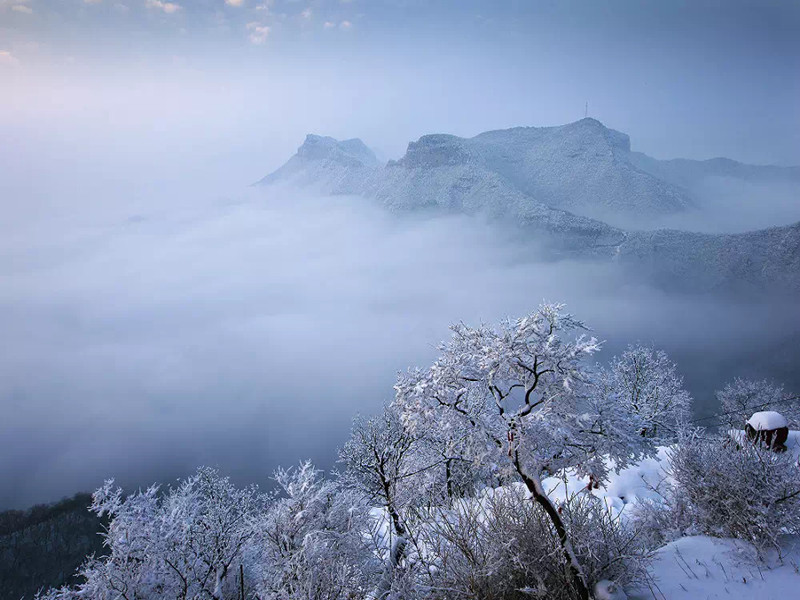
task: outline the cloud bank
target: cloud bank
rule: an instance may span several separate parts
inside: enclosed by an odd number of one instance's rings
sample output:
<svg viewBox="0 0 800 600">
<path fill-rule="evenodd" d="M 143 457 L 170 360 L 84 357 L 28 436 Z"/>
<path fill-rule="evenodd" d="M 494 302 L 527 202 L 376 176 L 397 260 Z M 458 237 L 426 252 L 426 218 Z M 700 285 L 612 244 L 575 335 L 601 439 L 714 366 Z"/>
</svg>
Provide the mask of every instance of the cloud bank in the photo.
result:
<svg viewBox="0 0 800 600">
<path fill-rule="evenodd" d="M 0 350 L 0 394 L 7 417 L 0 433 L 0 477 L 3 481 L 0 506 L 20 506 L 93 487 L 112 474 L 129 487 L 177 477 L 202 464 L 218 466 L 241 481 L 265 481 L 275 466 L 308 457 L 329 468 L 356 412 L 372 413 L 391 396 L 396 371 L 429 363 L 452 321 L 487 322 L 527 313 L 544 299 L 563 301 L 608 344 L 603 358 L 637 340 L 662 345 L 680 361 L 701 404 L 710 406 L 707 393 L 745 361 L 754 372 L 781 375 L 791 367 L 753 361 L 800 328 L 789 306 L 724 304 L 717 299 L 681 297 L 627 284 L 611 265 L 540 262 L 535 244 L 512 243 L 503 229 L 469 217 L 412 218 L 392 215 L 360 198 L 315 198 L 289 189 L 209 198 L 190 196 L 179 202 L 153 195 L 134 212 L 126 203 L 23 222 L 4 229 L 0 246 L 0 325 L 6 342 Z"/>
</svg>

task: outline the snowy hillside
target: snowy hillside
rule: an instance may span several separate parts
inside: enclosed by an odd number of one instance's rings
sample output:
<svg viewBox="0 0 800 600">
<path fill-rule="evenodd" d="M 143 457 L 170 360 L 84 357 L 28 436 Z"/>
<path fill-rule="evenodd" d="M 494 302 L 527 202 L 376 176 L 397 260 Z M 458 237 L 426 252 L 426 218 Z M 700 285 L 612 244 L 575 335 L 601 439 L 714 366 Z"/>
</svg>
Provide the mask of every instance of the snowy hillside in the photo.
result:
<svg viewBox="0 0 800 600">
<path fill-rule="evenodd" d="M 786 537 L 782 560 L 773 554 L 762 564 L 756 564 L 751 560 L 746 545 L 737 540 L 712 538 L 705 536 L 692 536 L 677 540 L 660 549 L 650 570 L 653 580 L 651 589 L 643 590 L 629 594 L 629 600 L 716 600 L 727 599 L 772 600 L 794 598 L 800 585 L 800 541 L 795 537 Z"/>
<path fill-rule="evenodd" d="M 800 537 L 784 536 L 780 557 L 776 551 L 768 552 L 762 562 L 755 562 L 753 547 L 741 540 L 712 538 L 704 535 L 681 537 L 659 549 L 649 570 L 652 580 L 646 588 L 629 591 L 629 600 L 692 600 L 696 599 L 749 598 L 763 600 L 794 597 L 794 592 L 800 584 Z M 669 481 L 669 450 L 661 447 L 656 458 L 647 458 L 610 476 L 607 483 L 591 493 L 603 499 L 613 513 L 626 520 L 639 502 L 660 500 L 658 491 Z M 570 494 L 587 487 L 587 480 L 571 476 L 566 487 L 560 479 L 552 478 L 546 482 L 555 501 L 563 501 Z M 791 431 L 786 445 L 789 453 L 797 460 L 800 456 L 800 431 Z M 744 433 L 739 431 L 737 438 L 742 439 Z"/>
<path fill-rule="evenodd" d="M 646 231 L 628 233 L 625 243 L 619 246 L 619 260 L 630 267 L 636 274 L 665 287 L 688 290 L 751 292 L 755 290 L 771 290 L 795 292 L 800 290 L 800 223 L 792 225 L 736 234 L 709 234 L 671 230 Z"/>
<path fill-rule="evenodd" d="M 397 375 L 394 400 L 378 416 L 355 418 L 350 437 L 339 450 L 340 471 L 328 479 L 308 461 L 274 473 L 277 491 L 263 494 L 256 486 L 238 487 L 214 469 L 202 467 L 192 476 L 164 490 L 155 485 L 128 495 L 110 479 L 93 494 L 91 511 L 108 520 L 104 555 L 91 558 L 79 569 L 80 584 L 47 591 L 39 600 L 118 598 L 120 589 L 139 599 L 182 598 L 301 600 L 335 598 L 370 600 L 627 600 L 676 600 L 746 593 L 778 598 L 800 583 L 796 546 L 785 535 L 800 535 L 800 432 L 780 428 L 780 440 L 745 442 L 743 434 L 714 433 L 687 427 L 692 400 L 675 365 L 663 350 L 634 345 L 602 367 L 594 362 L 601 345 L 559 304 L 543 304 L 529 316 L 491 326 L 452 325 L 452 338 L 438 347 L 441 354 L 429 367 L 410 369 Z M 723 414 L 739 425 L 748 419 L 759 428 L 799 422 L 793 397 L 770 382 L 736 380 L 717 394 Z"/>
</svg>

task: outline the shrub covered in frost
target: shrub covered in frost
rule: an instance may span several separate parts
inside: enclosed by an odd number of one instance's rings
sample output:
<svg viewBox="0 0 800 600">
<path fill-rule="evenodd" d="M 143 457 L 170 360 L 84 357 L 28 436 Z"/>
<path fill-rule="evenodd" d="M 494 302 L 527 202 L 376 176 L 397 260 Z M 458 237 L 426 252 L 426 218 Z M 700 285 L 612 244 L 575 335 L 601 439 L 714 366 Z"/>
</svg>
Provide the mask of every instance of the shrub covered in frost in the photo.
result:
<svg viewBox="0 0 800 600">
<path fill-rule="evenodd" d="M 792 453 L 776 453 L 760 445 L 744 441 L 739 443 L 727 437 L 709 438 L 694 435 L 684 440 L 671 452 L 671 468 L 675 486 L 670 496 L 686 503 L 695 527 L 702 533 L 723 537 L 732 537 L 746 540 L 762 550 L 770 546 L 779 549 L 778 538 L 781 533 L 800 533 L 800 469 Z M 687 506 L 678 507 L 673 499 L 671 509 L 687 510 Z"/>
<path fill-rule="evenodd" d="M 420 530 L 420 545 L 426 549 L 427 576 L 420 580 L 420 590 L 426 590 L 425 597 L 440 600 L 472 599 L 479 600 L 507 600 L 537 598 L 557 600 L 572 600 L 581 594 L 574 587 L 557 532 L 541 506 L 531 500 L 521 487 L 507 487 L 477 499 L 466 499 L 455 502 L 451 509 L 434 511 L 426 527 Z M 610 579 L 620 584 L 639 582 L 644 577 L 648 553 L 638 532 L 612 517 L 602 501 L 587 493 L 580 493 L 559 506 L 559 510 L 569 526 L 571 543 L 583 567 L 589 584 Z"/>
</svg>

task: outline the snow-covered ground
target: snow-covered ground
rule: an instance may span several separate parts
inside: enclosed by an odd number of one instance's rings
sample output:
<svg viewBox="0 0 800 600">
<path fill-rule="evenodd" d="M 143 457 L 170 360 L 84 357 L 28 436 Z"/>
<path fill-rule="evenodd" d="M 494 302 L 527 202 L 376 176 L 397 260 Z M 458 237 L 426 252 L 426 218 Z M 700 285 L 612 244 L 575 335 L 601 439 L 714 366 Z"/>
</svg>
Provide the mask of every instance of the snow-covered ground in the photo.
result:
<svg viewBox="0 0 800 600">
<path fill-rule="evenodd" d="M 599 488 L 592 491 L 595 496 L 603 498 L 615 514 L 621 514 L 625 519 L 626 507 L 641 500 L 651 499 L 655 500 L 659 499 L 658 489 L 668 482 L 669 448 L 661 447 L 655 457 L 645 459 L 621 470 L 618 474 L 612 470 L 607 482 Z M 587 486 L 588 479 L 575 477 L 573 473 L 568 473 L 565 488 L 563 479 L 554 477 L 545 480 L 544 484 L 550 495 L 555 501 L 563 501 L 567 494 L 574 494 Z M 787 450 L 800 462 L 800 431 L 790 431 L 786 443 Z M 732 431 L 730 436 L 741 441 L 745 440 L 744 431 Z"/>
<path fill-rule="evenodd" d="M 591 491 L 596 496 L 604 499 L 614 515 L 624 518 L 627 514 L 626 507 L 639 501 L 649 499 L 656 500 L 660 498 L 658 491 L 668 479 L 668 448 L 661 447 L 655 457 L 646 459 L 623 469 L 619 473 L 611 472 L 608 480 L 604 485 Z M 570 471 L 566 478 L 566 488 L 564 479 L 554 477 L 546 479 L 543 483 L 549 494 L 556 501 L 564 501 L 568 495 L 574 494 L 587 487 L 588 479 L 577 477 Z"/>
<path fill-rule="evenodd" d="M 771 600 L 800 598 L 800 539 L 793 537 L 785 539 L 782 561 L 775 553 L 763 563 L 754 561 L 747 545 L 739 540 L 717 539 L 704 536 L 694 536 L 679 539 L 660 549 L 650 569 L 653 580 L 651 589 L 629 593 L 629 600 L 707 600 L 724 599 Z"/>
<path fill-rule="evenodd" d="M 659 549 L 649 572 L 652 578 L 650 589 L 629 591 L 629 600 L 706 600 L 723 599 L 772 600 L 800 598 L 800 538 L 787 536 L 784 540 L 780 557 L 775 551 L 762 562 L 755 561 L 752 547 L 740 540 L 710 538 L 706 536 L 693 536 L 679 539 Z M 604 498 L 612 511 L 625 519 L 626 508 L 643 499 L 658 499 L 657 487 L 667 481 L 669 454 L 667 448 L 660 448 L 657 457 L 646 459 L 617 473 L 612 472 L 606 485 L 592 492 L 596 496 Z M 546 481 L 554 499 L 563 499 L 567 492 L 574 493 L 586 486 L 587 480 L 568 475 L 566 490 L 563 481 L 553 478 Z M 791 431 L 786 443 L 787 451 L 800 459 L 800 431 Z M 744 438 L 744 432 L 734 432 L 735 437 Z"/>
</svg>

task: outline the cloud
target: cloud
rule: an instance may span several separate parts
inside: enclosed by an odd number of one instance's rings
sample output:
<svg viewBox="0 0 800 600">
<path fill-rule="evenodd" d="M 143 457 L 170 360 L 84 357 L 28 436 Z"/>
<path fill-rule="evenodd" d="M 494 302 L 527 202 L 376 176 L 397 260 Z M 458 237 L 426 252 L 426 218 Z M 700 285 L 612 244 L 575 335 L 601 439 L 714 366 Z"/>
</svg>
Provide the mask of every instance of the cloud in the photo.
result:
<svg viewBox="0 0 800 600">
<path fill-rule="evenodd" d="M 31 14 L 33 13 L 33 9 L 25 5 L 19 4 L 11 6 L 11 10 L 20 13 L 27 14 Z"/>
<path fill-rule="evenodd" d="M 17 67 L 20 63 L 18 59 L 9 51 L 0 51 L 0 66 L 13 67 Z"/>
<path fill-rule="evenodd" d="M 272 29 L 267 25 L 257 22 L 251 22 L 246 25 L 246 29 L 250 32 L 248 37 L 251 43 L 258 45 L 265 43 Z"/>
<path fill-rule="evenodd" d="M 323 28 L 328 30 L 333 29 L 337 27 L 342 30 L 348 30 L 352 29 L 353 25 L 351 21 L 345 20 L 338 24 L 332 21 L 325 21 L 323 24 Z"/>
<path fill-rule="evenodd" d="M 33 231 L 0 222 L 0 271 L 4 279 L 0 301 L 0 392 L 5 426 L 0 429 L 0 507 L 44 500 L 101 484 L 104 477 L 116 476 L 123 485 L 139 485 L 183 475 L 201 464 L 212 464 L 247 481 L 261 481 L 274 467 L 309 457 L 329 468 L 356 412 L 372 413 L 391 396 L 396 371 L 429 364 L 450 322 L 489 323 L 530 312 L 543 299 L 563 302 L 608 342 L 601 361 L 637 339 L 662 346 L 678 360 L 683 374 L 702 369 L 710 387 L 736 372 L 719 366 L 734 353 L 765 353 L 758 329 L 795 329 L 800 316 L 771 304 L 768 319 L 754 319 L 758 307 L 738 308 L 704 298 L 682 297 L 631 285 L 616 265 L 574 261 L 545 262 L 535 244 L 515 241 L 499 226 L 463 216 L 397 217 L 362 199 L 347 197 L 313 198 L 302 192 L 273 189 L 230 195 L 226 204 L 190 196 L 182 207 L 166 192 L 154 194 L 132 212 L 126 202 L 107 208 L 111 216 L 97 216 L 94 202 L 114 195 L 99 189 L 96 198 L 62 196 L 62 204 L 72 207 L 67 218 L 37 217 Z"/>
<path fill-rule="evenodd" d="M 307 7 L 309 8 L 304 9 L 300 14 L 303 19 L 311 19 L 313 15 L 313 12 L 311 7 Z"/>
<path fill-rule="evenodd" d="M 225 4 L 232 7 L 242 7 L 244 4 L 244 0 L 225 0 Z"/>
<path fill-rule="evenodd" d="M 168 14 L 173 14 L 181 10 L 182 7 L 178 4 L 171 2 L 164 2 L 160 0 L 146 0 L 146 7 L 148 8 L 160 10 Z"/>
</svg>

